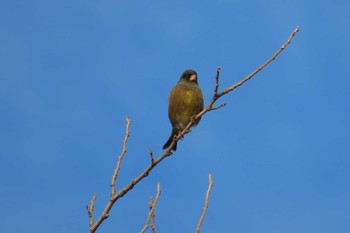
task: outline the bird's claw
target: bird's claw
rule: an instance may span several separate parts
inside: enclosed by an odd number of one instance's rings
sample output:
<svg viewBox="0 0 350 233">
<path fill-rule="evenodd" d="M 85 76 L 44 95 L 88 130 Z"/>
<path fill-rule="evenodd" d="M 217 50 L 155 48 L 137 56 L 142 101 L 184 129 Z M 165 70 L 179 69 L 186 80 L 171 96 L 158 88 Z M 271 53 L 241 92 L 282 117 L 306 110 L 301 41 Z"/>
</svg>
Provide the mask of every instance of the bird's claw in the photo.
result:
<svg viewBox="0 0 350 233">
<path fill-rule="evenodd" d="M 176 136 L 176 137 L 178 140 L 182 140 L 184 137 L 182 131 L 180 131 Z"/>
<path fill-rule="evenodd" d="M 194 115 L 190 117 L 190 122 L 194 125 L 195 125 L 199 122 L 198 121 L 195 117 L 197 116 L 195 115 Z"/>
</svg>

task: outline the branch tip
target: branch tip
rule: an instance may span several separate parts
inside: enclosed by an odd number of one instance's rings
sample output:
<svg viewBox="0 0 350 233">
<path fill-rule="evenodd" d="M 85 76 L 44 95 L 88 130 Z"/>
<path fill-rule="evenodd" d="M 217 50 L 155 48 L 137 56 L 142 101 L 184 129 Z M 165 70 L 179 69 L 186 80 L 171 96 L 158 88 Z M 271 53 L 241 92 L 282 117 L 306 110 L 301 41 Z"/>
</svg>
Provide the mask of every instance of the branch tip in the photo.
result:
<svg viewBox="0 0 350 233">
<path fill-rule="evenodd" d="M 161 193 L 160 184 L 160 182 L 158 182 L 157 185 L 157 193 L 155 198 L 151 197 L 149 203 L 149 207 L 150 211 L 149 211 L 147 219 L 145 224 L 143 228 L 140 232 L 141 233 L 143 233 L 148 229 L 150 221 L 152 220 L 151 227 L 153 233 L 156 233 L 155 222 L 155 208 L 159 197 Z"/>
<path fill-rule="evenodd" d="M 155 158 L 154 160 L 153 152 L 152 148 L 149 148 L 151 160 L 151 164 L 154 164 Z"/>
<path fill-rule="evenodd" d="M 86 207 L 88 214 L 90 222 L 90 229 L 94 224 L 93 212 L 94 210 L 95 201 L 97 197 L 97 196 L 94 192 L 93 195 L 93 196 L 90 202 L 90 205 L 86 205 Z"/>
<path fill-rule="evenodd" d="M 211 110 L 216 110 L 221 108 L 227 105 L 227 103 L 224 103 L 218 106 L 211 107 L 210 111 Z"/>
<path fill-rule="evenodd" d="M 123 141 L 123 146 L 122 151 L 118 157 L 117 164 L 113 173 L 111 183 L 110 182 L 111 190 L 111 197 L 113 197 L 115 195 L 116 191 L 115 183 L 117 179 L 121 165 L 122 160 L 127 151 L 127 142 L 130 135 L 130 130 L 131 120 L 129 116 L 126 116 L 126 124 L 125 135 Z"/>
<path fill-rule="evenodd" d="M 203 209 L 201 216 L 199 221 L 195 232 L 198 233 L 200 232 L 200 229 L 206 213 L 206 211 L 209 205 L 208 206 L 209 201 L 210 193 L 213 185 L 212 176 L 211 174 L 208 175 L 209 183 L 208 188 L 206 194 L 206 196 Z"/>
</svg>

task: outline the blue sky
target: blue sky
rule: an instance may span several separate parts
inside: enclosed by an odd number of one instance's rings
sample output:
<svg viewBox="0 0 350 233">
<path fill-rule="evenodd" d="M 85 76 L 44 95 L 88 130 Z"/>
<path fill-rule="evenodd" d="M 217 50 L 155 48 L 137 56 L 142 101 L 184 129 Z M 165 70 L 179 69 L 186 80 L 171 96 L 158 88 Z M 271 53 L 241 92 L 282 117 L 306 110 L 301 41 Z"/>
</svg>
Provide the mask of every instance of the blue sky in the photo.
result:
<svg viewBox="0 0 350 233">
<path fill-rule="evenodd" d="M 350 84 L 348 70 L 350 31 L 349 1 L 343 1 L 139 1 L 16 1 L 1 1 L 0 14 L 0 133 L 1 140 L 0 186 L 0 221 L 3 232 L 88 232 L 88 217 L 85 209 L 94 191 L 97 195 L 95 215 L 100 214 L 109 198 L 109 183 L 125 131 L 125 115 L 132 118 L 131 134 L 116 189 L 121 188 L 140 173 L 149 163 L 148 148 L 152 147 L 156 157 L 162 153 L 161 147 L 168 138 L 171 128 L 167 116 L 167 100 L 170 90 L 186 68 L 197 69 L 206 104 L 210 99 L 214 88 L 216 67 L 221 66 L 221 88 L 226 87 L 240 80 L 269 58 L 284 42 L 298 24 L 301 28 L 291 45 L 271 64 L 250 81 L 219 101 L 229 103 L 226 107 L 205 115 L 199 125 L 179 143 L 177 152 L 154 169 L 151 174 L 115 205 L 108 220 L 101 227 L 99 232 L 140 232 L 147 217 L 149 197 L 155 195 L 157 182 L 161 183 L 162 193 L 156 208 L 157 231 L 162 232 L 194 232 L 201 212 L 208 183 L 208 172 L 213 174 L 214 185 L 208 211 L 201 232 L 231 232 L 240 233 L 349 232 L 350 212 L 350 133 Z"/>
</svg>

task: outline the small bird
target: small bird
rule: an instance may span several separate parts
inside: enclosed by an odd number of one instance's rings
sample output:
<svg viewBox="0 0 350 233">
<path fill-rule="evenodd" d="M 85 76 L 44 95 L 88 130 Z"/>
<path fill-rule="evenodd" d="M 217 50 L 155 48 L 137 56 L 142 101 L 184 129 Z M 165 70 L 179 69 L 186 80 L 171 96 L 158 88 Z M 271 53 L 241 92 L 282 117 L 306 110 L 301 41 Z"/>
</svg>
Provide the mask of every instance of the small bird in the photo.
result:
<svg viewBox="0 0 350 233">
<path fill-rule="evenodd" d="M 169 97 L 168 116 L 170 121 L 172 125 L 172 131 L 168 141 L 164 144 L 163 149 L 168 148 L 172 142 L 175 136 L 185 128 L 191 120 L 192 117 L 196 115 L 202 111 L 204 106 L 204 102 L 202 92 L 198 84 L 197 79 L 197 74 L 195 70 L 191 70 L 184 71 L 176 85 L 172 89 Z M 172 148 L 175 152 L 177 148 L 177 143 Z M 200 118 L 196 120 L 195 125 L 199 123 Z"/>
</svg>

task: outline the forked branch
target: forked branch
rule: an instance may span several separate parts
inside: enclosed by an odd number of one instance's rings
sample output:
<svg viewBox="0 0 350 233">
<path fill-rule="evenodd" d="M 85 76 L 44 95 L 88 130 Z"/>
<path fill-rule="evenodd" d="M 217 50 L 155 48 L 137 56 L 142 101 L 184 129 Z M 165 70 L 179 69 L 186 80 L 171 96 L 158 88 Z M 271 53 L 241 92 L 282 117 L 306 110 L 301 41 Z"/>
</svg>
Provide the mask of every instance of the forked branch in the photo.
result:
<svg viewBox="0 0 350 233">
<path fill-rule="evenodd" d="M 138 183 L 143 179 L 148 176 L 152 169 L 168 156 L 172 155 L 171 151 L 176 142 L 186 134 L 190 132 L 189 130 L 193 125 L 194 120 L 190 122 L 185 128 L 173 141 L 165 152 L 157 158 L 154 159 L 152 149 L 150 152 L 151 162 L 147 168 L 142 172 L 126 186 L 118 192 L 116 192 L 115 183 L 120 169 L 121 161 L 123 157 L 126 152 L 126 145 L 129 134 L 130 120 L 127 116 L 127 121 L 126 134 L 123 143 L 123 148 L 122 152 L 118 158 L 118 162 L 113 174 L 111 184 L 111 196 L 103 212 L 99 218 L 95 222 L 93 216 L 94 203 L 97 195 L 94 195 L 89 206 L 87 206 L 87 211 L 89 216 L 90 222 L 90 233 L 95 232 L 104 220 L 109 217 L 109 213 L 112 207 L 117 200 L 122 197 L 132 189 Z M 201 117 L 209 111 L 216 110 L 226 105 L 225 103 L 218 106 L 213 106 L 216 101 L 225 95 L 229 93 L 249 80 L 268 65 L 270 63 L 289 45 L 296 34 L 299 30 L 299 27 L 296 27 L 287 40 L 269 59 L 250 74 L 235 84 L 231 86 L 226 88 L 221 92 L 219 92 L 219 83 L 220 67 L 218 67 L 216 75 L 216 83 L 214 88 L 214 92 L 213 96 L 211 100 L 204 110 L 195 116 L 195 120 Z"/>
<path fill-rule="evenodd" d="M 140 233 L 144 233 L 148 228 L 151 220 L 152 218 L 151 230 L 152 228 L 153 233 L 156 233 L 155 222 L 155 208 L 158 201 L 158 199 L 161 193 L 160 187 L 160 183 L 158 183 L 157 188 L 157 193 L 155 198 L 153 198 L 151 197 L 149 204 L 150 211 L 149 211 L 147 219 L 145 224 L 143 228 L 140 232 Z"/>
</svg>

